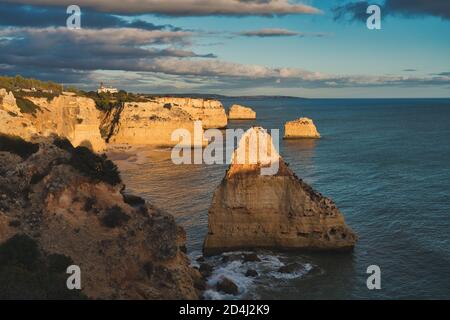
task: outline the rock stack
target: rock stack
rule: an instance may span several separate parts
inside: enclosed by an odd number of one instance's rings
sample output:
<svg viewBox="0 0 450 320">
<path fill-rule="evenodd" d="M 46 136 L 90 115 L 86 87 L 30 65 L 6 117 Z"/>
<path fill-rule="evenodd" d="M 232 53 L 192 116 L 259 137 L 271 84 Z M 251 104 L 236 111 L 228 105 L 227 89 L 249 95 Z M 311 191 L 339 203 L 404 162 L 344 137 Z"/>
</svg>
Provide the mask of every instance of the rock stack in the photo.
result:
<svg viewBox="0 0 450 320">
<path fill-rule="evenodd" d="M 246 143 L 240 143 L 233 156 L 233 160 L 224 178 L 215 191 L 209 212 L 208 221 L 208 233 L 204 243 L 204 255 L 212 255 L 227 251 L 264 248 L 279 250 L 344 250 L 353 248 L 357 240 L 357 236 L 345 223 L 343 215 L 332 201 L 314 190 L 307 184 L 297 177 L 280 156 L 278 172 L 273 175 L 261 175 L 261 170 L 269 165 L 258 159 L 258 163 L 236 163 L 237 153 L 249 150 Z M 240 139 L 247 139 L 249 134 L 255 131 L 268 135 L 262 128 L 252 128 Z"/>
<path fill-rule="evenodd" d="M 250 108 L 235 104 L 230 108 L 228 118 L 230 120 L 255 120 L 256 118 L 256 112 L 254 111 Z"/>
<path fill-rule="evenodd" d="M 306 118 L 301 118 L 296 120 L 285 123 L 285 132 L 284 139 L 295 139 L 308 138 L 317 139 L 321 137 L 312 119 Z"/>
</svg>

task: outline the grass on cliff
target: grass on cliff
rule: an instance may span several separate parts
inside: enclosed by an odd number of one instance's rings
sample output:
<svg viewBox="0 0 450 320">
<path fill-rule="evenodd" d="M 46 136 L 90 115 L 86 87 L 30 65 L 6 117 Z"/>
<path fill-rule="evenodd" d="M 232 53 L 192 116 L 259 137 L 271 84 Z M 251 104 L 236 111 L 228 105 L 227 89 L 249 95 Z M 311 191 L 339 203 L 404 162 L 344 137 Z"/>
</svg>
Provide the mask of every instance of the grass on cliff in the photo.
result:
<svg viewBox="0 0 450 320">
<path fill-rule="evenodd" d="M 54 145 L 61 149 L 68 151 L 71 155 L 69 164 L 83 175 L 95 181 L 99 181 L 104 182 L 113 186 L 122 183 L 119 171 L 116 165 L 112 161 L 107 158 L 105 154 L 97 155 L 88 148 L 80 146 L 75 148 L 72 145 L 67 139 L 58 138 L 54 140 Z"/>
<path fill-rule="evenodd" d="M 17 96 L 19 97 L 16 97 L 16 103 L 22 113 L 33 114 L 35 114 L 37 110 L 41 110 L 39 109 L 41 108 L 28 99 L 21 97 Z"/>
<path fill-rule="evenodd" d="M 66 282 L 68 276 L 66 272 L 67 267 L 73 264 L 72 258 L 63 255 L 53 254 L 49 255 L 42 251 L 35 240 L 26 235 L 17 235 L 0 245 L 0 300 L 25 299 L 48 299 L 52 300 L 59 299 L 87 299 L 80 291 L 67 289 Z"/>
<path fill-rule="evenodd" d="M 23 159 L 27 159 L 30 156 L 35 153 L 39 150 L 39 145 L 34 143 L 28 142 L 17 136 L 13 136 L 2 134 L 0 134 L 0 151 L 10 152 L 19 156 Z"/>
<path fill-rule="evenodd" d="M 94 100 L 97 108 L 98 109 L 104 112 L 106 112 L 119 107 L 123 104 L 129 102 L 144 102 L 148 100 L 132 93 L 127 92 L 123 90 L 118 91 L 120 92 L 114 94 L 106 93 L 98 93 L 93 91 L 87 92 L 80 92 L 77 94 L 83 95 Z"/>
</svg>

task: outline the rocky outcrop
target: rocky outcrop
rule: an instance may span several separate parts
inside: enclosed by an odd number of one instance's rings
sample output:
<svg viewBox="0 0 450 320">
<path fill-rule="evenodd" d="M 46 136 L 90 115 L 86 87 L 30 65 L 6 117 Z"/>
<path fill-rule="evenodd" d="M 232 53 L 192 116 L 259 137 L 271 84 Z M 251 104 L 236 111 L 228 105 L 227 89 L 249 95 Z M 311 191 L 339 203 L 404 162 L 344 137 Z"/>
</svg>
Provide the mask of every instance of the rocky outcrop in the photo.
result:
<svg viewBox="0 0 450 320">
<path fill-rule="evenodd" d="M 191 137 L 191 145 L 204 145 L 203 139 L 194 139 L 194 121 L 190 115 L 183 108 L 173 107 L 161 103 L 156 101 L 147 102 L 125 103 L 121 108 L 117 108 L 107 113 L 102 121 L 101 130 L 103 135 L 109 143 L 116 144 L 149 145 L 167 147 L 176 145 L 180 141 L 172 140 L 172 135 L 175 130 L 180 129 L 184 129 L 188 131 Z M 201 132 L 202 135 L 202 128 L 198 128 Z"/>
<path fill-rule="evenodd" d="M 208 217 L 208 232 L 204 244 L 204 255 L 211 255 L 226 251 L 263 248 L 282 250 L 343 250 L 353 248 L 357 240 L 355 233 L 345 224 L 343 215 L 332 201 L 314 190 L 294 174 L 280 156 L 278 171 L 275 175 L 261 175 L 261 169 L 267 166 L 268 162 L 264 160 L 263 155 L 257 159 L 258 163 L 236 162 L 237 154 L 243 152 L 242 148 L 249 150 L 248 144 L 242 142 L 253 132 L 257 132 L 271 141 L 270 137 L 262 128 L 251 128 L 243 137 L 239 146 L 235 151 L 232 162 L 224 178 L 214 193 Z M 270 157 L 278 156 L 272 152 Z"/>
<path fill-rule="evenodd" d="M 254 111 L 250 108 L 235 104 L 230 108 L 228 118 L 230 120 L 255 120 L 256 118 L 256 112 Z"/>
<path fill-rule="evenodd" d="M 0 89 L 0 133 L 15 136 L 19 136 L 26 140 L 30 140 L 33 136 L 37 134 L 37 130 L 36 129 L 30 120 L 24 117 L 17 105 L 13 94 L 3 89 Z"/>
<path fill-rule="evenodd" d="M 16 100 L 12 92 L 8 92 L 5 88 L 0 88 L 0 109 L 4 110 L 5 111 L 17 114 L 21 114 L 20 110 L 16 104 Z"/>
<path fill-rule="evenodd" d="M 69 264 L 80 266 L 81 272 L 82 294 L 92 299 L 198 299 L 200 294 L 196 288 L 202 280 L 198 271 L 190 267 L 185 251 L 185 233 L 175 222 L 172 216 L 143 201 L 136 201 L 123 195 L 123 186 L 114 165 L 84 148 L 74 149 L 67 140 L 40 140 L 28 145 L 23 142 L 13 140 L 0 145 L 0 262 L 0 283 L 9 278 L 13 279 L 2 290 L 0 296 L 47 298 L 58 298 L 67 293 L 65 271 Z M 35 276 L 35 269 L 58 271 L 62 275 L 50 284 L 46 283 L 48 276 L 38 278 L 36 283 L 29 283 Z M 53 286 L 58 285 L 59 291 L 47 290 L 46 285 Z M 18 290 L 22 285 L 26 290 Z M 55 268 L 55 257 L 58 262 Z"/>
<path fill-rule="evenodd" d="M 36 111 L 35 116 L 30 118 L 40 135 L 47 136 L 54 134 L 67 138 L 75 146 L 85 146 L 97 152 L 105 149 L 106 145 L 100 134 L 100 128 L 101 114 L 97 109 L 93 100 L 85 97 L 61 95 L 49 101 L 45 98 L 39 98 L 29 97 L 28 99 L 41 108 Z"/>
<path fill-rule="evenodd" d="M 285 133 L 284 138 L 287 139 L 312 138 L 317 139 L 321 137 L 316 127 L 311 119 L 307 118 L 301 118 L 296 120 L 285 123 Z"/>
<path fill-rule="evenodd" d="M 161 97 L 153 99 L 167 108 L 177 109 L 188 113 L 194 121 L 198 120 L 202 121 L 203 127 L 204 129 L 217 128 L 225 128 L 227 125 L 227 118 L 224 107 L 220 101 L 207 99 L 184 98 L 168 97 Z"/>
</svg>

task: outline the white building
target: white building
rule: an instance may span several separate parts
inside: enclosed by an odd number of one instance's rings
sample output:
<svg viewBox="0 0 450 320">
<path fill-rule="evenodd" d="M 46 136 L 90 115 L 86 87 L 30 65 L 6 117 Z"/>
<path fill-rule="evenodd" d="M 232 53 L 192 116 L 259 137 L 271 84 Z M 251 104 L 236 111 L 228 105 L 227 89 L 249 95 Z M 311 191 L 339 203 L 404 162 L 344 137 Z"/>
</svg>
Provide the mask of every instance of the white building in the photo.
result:
<svg viewBox="0 0 450 320">
<path fill-rule="evenodd" d="M 100 88 L 96 91 L 99 93 L 109 93 L 111 94 L 118 93 L 118 89 L 117 88 L 109 87 L 105 87 L 102 82 L 100 86 Z"/>
</svg>

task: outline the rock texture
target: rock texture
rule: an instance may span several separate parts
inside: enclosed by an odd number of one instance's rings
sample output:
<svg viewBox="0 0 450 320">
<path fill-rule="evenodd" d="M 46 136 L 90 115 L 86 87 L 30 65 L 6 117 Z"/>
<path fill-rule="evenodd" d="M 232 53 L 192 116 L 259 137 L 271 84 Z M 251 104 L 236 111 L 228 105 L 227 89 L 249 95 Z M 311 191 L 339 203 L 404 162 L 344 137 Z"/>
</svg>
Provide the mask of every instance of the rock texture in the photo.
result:
<svg viewBox="0 0 450 320">
<path fill-rule="evenodd" d="M 66 257 L 81 268 L 82 293 L 92 299 L 197 299 L 200 295 L 196 285 L 201 279 L 199 272 L 190 267 L 185 251 L 185 232 L 175 224 L 173 217 L 147 203 L 126 200 L 122 194 L 124 186 L 120 183 L 110 183 L 103 181 L 107 174 L 101 174 L 95 178 L 86 174 L 86 170 L 98 170 L 98 165 L 89 161 L 93 154 L 86 153 L 84 148 L 73 149 L 68 143 L 61 141 L 57 143 L 40 138 L 36 150 L 19 155 L 14 151 L 6 152 L 0 148 L 0 257 L 5 264 L 2 246 L 16 235 L 23 235 L 35 242 L 44 256 L 55 255 Z M 12 277 L 15 269 L 3 269 L 0 265 L 1 281 L 8 278 L 9 271 Z M 19 295 L 40 289 L 32 286 L 21 292 L 8 287 L 11 292 Z M 60 264 L 64 271 L 67 267 L 64 259 Z M 49 293 L 44 290 L 41 294 L 45 299 Z M 65 288 L 66 274 L 60 288 Z M 2 297 L 7 292 L 2 289 Z M 25 256 L 27 261 L 33 258 Z M 27 254 L 21 251 L 16 254 Z"/>
<path fill-rule="evenodd" d="M 106 146 L 104 141 L 101 136 L 99 128 L 100 126 L 101 114 L 97 109 L 93 100 L 85 97 L 69 96 L 61 95 L 49 101 L 45 98 L 36 98 L 32 97 L 27 98 L 41 108 L 36 112 L 35 117 L 30 117 L 40 135 L 47 136 L 54 134 L 67 138 L 75 146 L 85 146 L 97 152 L 104 150 Z"/>
<path fill-rule="evenodd" d="M 191 116 L 192 120 L 201 120 L 203 124 L 203 129 L 216 128 L 225 128 L 227 125 L 227 118 L 224 107 L 220 101 L 216 100 L 187 98 L 165 97 L 154 98 L 159 103 L 169 108 L 177 109 L 186 112 Z"/>
<path fill-rule="evenodd" d="M 12 92 L 9 92 L 3 88 L 0 88 L 0 108 L 3 110 L 17 114 L 21 113 L 16 103 L 16 100 Z"/>
<path fill-rule="evenodd" d="M 254 111 L 250 108 L 235 104 L 230 108 L 228 118 L 230 120 L 255 120 L 256 118 L 256 112 Z"/>
<path fill-rule="evenodd" d="M 283 160 L 279 156 L 279 169 L 276 175 L 261 175 L 260 169 L 268 164 L 258 160 L 257 164 L 246 163 L 240 164 L 235 161 L 237 152 L 242 152 L 241 148 L 247 148 L 241 142 L 233 157 L 233 161 L 219 187 L 215 190 L 208 218 L 208 233 L 204 243 L 204 255 L 211 255 L 226 251 L 263 248 L 286 250 L 343 250 L 353 248 L 357 240 L 355 233 L 345 224 L 343 216 L 332 200 L 321 195 L 300 179 L 292 172 Z M 252 130 L 262 131 L 261 128 L 251 128 L 242 139 Z"/>
<path fill-rule="evenodd" d="M 311 138 L 317 139 L 321 137 L 316 127 L 311 119 L 307 118 L 301 118 L 296 120 L 285 123 L 285 134 L 284 139 Z"/>
<path fill-rule="evenodd" d="M 109 143 L 116 144 L 149 145 L 165 147 L 169 147 L 178 144 L 178 141 L 172 140 L 172 133 L 178 129 L 185 129 L 190 133 L 192 145 L 203 145 L 203 140 L 198 141 L 194 140 L 194 121 L 188 112 L 181 108 L 174 108 L 156 101 L 149 101 L 151 102 L 126 103 L 121 107 L 106 113 L 102 121 L 101 130 L 103 136 Z M 202 128 L 199 128 L 202 134 Z"/>
<path fill-rule="evenodd" d="M 37 130 L 36 129 L 30 120 L 24 117 L 17 105 L 14 96 L 11 92 L 7 93 L 5 89 L 0 89 L 0 133 L 10 135 L 19 136 L 26 140 L 30 140 L 33 136 L 37 134 Z"/>
</svg>

